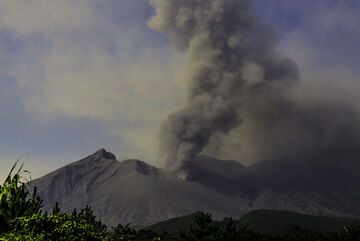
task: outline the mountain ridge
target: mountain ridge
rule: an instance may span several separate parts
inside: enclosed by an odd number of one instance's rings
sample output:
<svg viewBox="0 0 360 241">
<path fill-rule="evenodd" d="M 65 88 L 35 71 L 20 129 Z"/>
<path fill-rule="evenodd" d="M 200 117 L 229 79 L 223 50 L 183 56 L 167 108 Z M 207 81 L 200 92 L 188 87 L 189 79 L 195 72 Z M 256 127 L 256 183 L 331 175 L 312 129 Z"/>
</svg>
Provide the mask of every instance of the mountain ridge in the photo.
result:
<svg viewBox="0 0 360 241">
<path fill-rule="evenodd" d="M 322 170 L 313 170 L 309 173 L 285 164 L 271 167 L 271 163 L 247 167 L 235 161 L 222 161 L 202 154 L 188 166 L 190 175 L 188 180 L 181 180 L 174 175 L 140 160 L 132 159 L 121 161 L 116 160 L 116 156 L 103 148 L 93 154 L 56 170 L 33 181 L 32 185 L 38 187 L 38 192 L 44 201 L 44 210 L 51 211 L 54 204 L 58 202 L 64 211 L 71 211 L 75 208 L 80 209 L 87 205 L 94 209 L 94 213 L 108 225 L 115 226 L 120 223 L 124 224 L 131 223 L 137 227 L 144 227 L 174 217 L 182 216 L 200 211 L 213 213 L 215 219 L 221 220 L 225 217 L 238 218 L 250 210 L 259 209 L 283 209 L 308 214 L 318 214 L 331 216 L 360 217 L 359 203 L 360 195 L 349 189 L 339 190 L 331 185 L 332 181 L 328 180 L 329 186 L 325 181 L 317 182 L 328 177 L 317 174 Z M 338 178 L 340 179 L 347 173 L 341 173 Z M 304 180 L 308 175 L 310 180 Z"/>
</svg>

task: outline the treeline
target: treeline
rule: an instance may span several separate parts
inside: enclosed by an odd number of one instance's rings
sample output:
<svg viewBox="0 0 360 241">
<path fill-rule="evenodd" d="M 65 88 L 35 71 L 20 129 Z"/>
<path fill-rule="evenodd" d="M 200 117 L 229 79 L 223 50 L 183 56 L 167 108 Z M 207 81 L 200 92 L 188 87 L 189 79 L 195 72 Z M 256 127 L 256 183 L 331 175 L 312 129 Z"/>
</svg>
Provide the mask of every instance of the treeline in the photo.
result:
<svg viewBox="0 0 360 241">
<path fill-rule="evenodd" d="M 158 234 L 151 230 L 136 230 L 127 225 L 109 229 L 99 220 L 95 217 L 91 209 L 87 207 L 78 212 L 75 210 L 71 213 L 63 213 L 57 204 L 51 213 L 44 213 L 41 211 L 42 201 L 36 194 L 36 187 L 31 195 L 27 187 L 28 180 L 22 178 L 24 172 L 21 172 L 21 168 L 13 175 L 14 166 L 5 181 L 0 187 L 0 240 L 34 240 L 38 241 L 47 240 L 97 241 L 103 240 L 148 241 L 162 240 L 167 241 L 341 241 L 360 241 L 360 227 L 356 226 L 349 227 L 345 227 L 342 231 L 334 233 L 323 233 L 305 230 L 298 227 L 289 228 L 278 234 L 265 234 L 253 231 L 244 226 L 240 227 L 236 226 L 233 220 L 229 219 L 224 226 L 212 221 L 211 215 L 201 213 L 195 217 L 194 224 L 185 230 L 180 230 L 175 234 L 170 234 L 164 233 Z"/>
</svg>

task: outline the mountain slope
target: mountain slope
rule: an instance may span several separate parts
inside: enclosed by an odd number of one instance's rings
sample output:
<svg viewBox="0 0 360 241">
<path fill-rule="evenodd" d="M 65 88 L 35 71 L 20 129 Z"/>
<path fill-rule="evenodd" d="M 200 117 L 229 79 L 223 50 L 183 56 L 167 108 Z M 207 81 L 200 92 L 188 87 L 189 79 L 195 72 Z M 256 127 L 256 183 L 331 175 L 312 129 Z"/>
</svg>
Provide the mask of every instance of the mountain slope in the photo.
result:
<svg viewBox="0 0 360 241">
<path fill-rule="evenodd" d="M 86 205 L 93 207 L 95 214 L 103 220 L 106 224 L 115 226 L 120 223 L 131 223 L 137 226 L 144 226 L 164 220 L 172 217 L 181 216 L 201 210 L 209 211 L 219 218 L 231 214 L 238 216 L 244 211 L 238 209 L 231 198 L 206 187 L 201 184 L 188 181 L 182 181 L 173 176 L 166 173 L 159 169 L 138 160 L 126 160 L 122 162 L 116 161 L 114 156 L 103 149 L 84 159 L 59 169 L 45 176 L 33 181 L 32 185 L 37 186 L 39 194 L 44 200 L 44 210 L 51 210 L 55 202 L 59 202 L 61 207 L 65 210 L 70 211 L 74 208 L 80 209 Z"/>
<path fill-rule="evenodd" d="M 212 158 L 200 155 L 198 159 L 191 163 L 189 172 L 191 180 L 199 183 L 237 199 L 246 200 L 247 207 L 243 208 L 247 210 L 260 209 L 270 209 L 287 210 L 314 215 L 342 216 L 347 217 L 360 217 L 360 192 L 358 192 L 360 185 L 360 181 L 359 176 L 344 168 L 333 164 L 309 159 L 309 161 L 295 161 L 279 160 L 263 162 L 257 164 L 249 167 L 245 167 L 238 162 L 230 161 L 222 161 Z M 207 163 L 217 162 L 217 168 L 210 169 Z"/>
<path fill-rule="evenodd" d="M 107 224 L 113 226 L 130 223 L 138 227 L 142 227 L 175 217 L 179 217 L 200 211 L 212 213 L 215 219 L 220 220 L 227 216 L 237 219 L 248 211 L 256 209 L 270 209 L 287 210 L 307 214 L 352 217 L 360 217 L 360 197 L 358 176 L 336 167 L 323 165 L 316 166 L 312 163 L 308 165 L 292 163 L 284 161 L 263 162 L 250 167 L 246 167 L 235 161 L 223 161 L 201 155 L 189 166 L 189 179 L 181 180 L 173 175 L 139 160 L 126 160 L 119 163 L 114 155 L 102 149 L 90 156 L 61 168 L 40 178 L 33 181 L 32 185 L 37 186 L 39 194 L 44 200 L 44 210 L 51 211 L 55 202 L 59 202 L 63 210 L 71 211 L 75 208 L 80 209 L 87 205 L 93 208 L 95 214 Z"/>
</svg>

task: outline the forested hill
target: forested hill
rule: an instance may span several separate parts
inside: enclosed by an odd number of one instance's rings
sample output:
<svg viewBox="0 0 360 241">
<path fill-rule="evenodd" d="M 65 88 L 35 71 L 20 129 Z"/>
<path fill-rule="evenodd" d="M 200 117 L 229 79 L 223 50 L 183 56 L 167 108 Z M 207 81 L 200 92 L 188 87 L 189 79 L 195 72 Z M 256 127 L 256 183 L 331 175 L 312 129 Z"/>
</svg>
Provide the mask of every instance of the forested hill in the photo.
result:
<svg viewBox="0 0 360 241">
<path fill-rule="evenodd" d="M 306 215 L 289 211 L 273 210 L 255 210 L 247 213 L 238 220 L 233 220 L 238 227 L 248 225 L 248 228 L 259 232 L 268 233 L 279 233 L 289 229 L 298 227 L 303 229 L 322 232 L 334 232 L 339 231 L 345 227 L 355 224 L 360 224 L 360 219 L 333 217 Z M 190 225 L 194 225 L 195 216 L 200 213 L 195 213 L 193 214 L 177 218 L 170 219 L 148 227 L 150 229 L 159 233 L 163 232 L 172 233 L 176 233 L 180 230 L 189 229 Z M 223 227 L 224 227 L 228 220 L 224 219 L 223 221 L 213 221 L 216 223 Z"/>
</svg>

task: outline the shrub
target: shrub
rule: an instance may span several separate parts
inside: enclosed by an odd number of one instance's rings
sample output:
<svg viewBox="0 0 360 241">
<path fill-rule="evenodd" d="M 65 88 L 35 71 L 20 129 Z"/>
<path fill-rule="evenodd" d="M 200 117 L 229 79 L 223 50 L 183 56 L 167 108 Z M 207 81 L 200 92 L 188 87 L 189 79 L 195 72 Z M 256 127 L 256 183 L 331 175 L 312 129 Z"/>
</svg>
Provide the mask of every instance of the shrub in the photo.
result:
<svg viewBox="0 0 360 241">
<path fill-rule="evenodd" d="M 53 214 L 34 214 L 29 217 L 20 217 L 16 219 L 16 226 L 12 228 L 15 233 L 23 236 L 31 234 L 41 236 L 45 240 L 77 240 L 82 241 L 91 240 L 95 241 L 102 240 L 106 237 L 106 226 L 101 221 L 97 221 L 90 208 L 87 207 L 78 213 L 61 213 L 61 212 Z"/>
<path fill-rule="evenodd" d="M 13 166 L 7 177 L 2 185 L 0 185 L 0 234 L 7 231 L 11 228 L 12 222 L 18 217 L 24 217 L 39 213 L 42 206 L 42 202 L 41 198 L 37 197 L 37 190 L 35 187 L 32 195 L 30 195 L 28 181 L 27 179 L 23 178 L 23 174 L 30 174 L 26 170 L 22 171 L 23 166 L 22 164 L 14 174 L 13 173 L 18 163 L 18 160 Z"/>
</svg>

